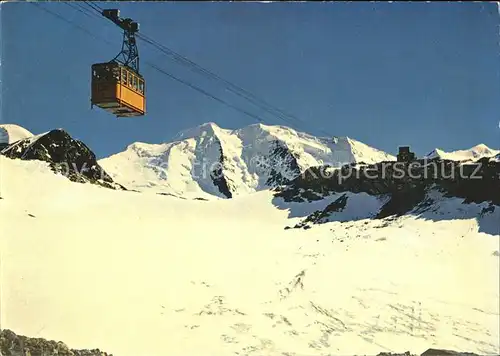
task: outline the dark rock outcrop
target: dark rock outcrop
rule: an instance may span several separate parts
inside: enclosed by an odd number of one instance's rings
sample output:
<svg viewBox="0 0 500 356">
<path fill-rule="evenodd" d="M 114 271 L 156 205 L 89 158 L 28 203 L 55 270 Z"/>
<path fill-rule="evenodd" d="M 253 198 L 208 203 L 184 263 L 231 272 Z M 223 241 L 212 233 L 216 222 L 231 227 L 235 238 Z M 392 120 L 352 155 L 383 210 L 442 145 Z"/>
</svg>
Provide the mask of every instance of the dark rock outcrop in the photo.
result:
<svg viewBox="0 0 500 356">
<path fill-rule="evenodd" d="M 347 195 L 345 193 L 341 196 L 322 210 L 316 211 L 308 216 L 302 221 L 294 226 L 294 228 L 302 228 L 306 229 L 310 228 L 310 224 L 320 224 L 324 223 L 328 221 L 328 217 L 333 213 L 342 211 L 346 206 L 348 199 Z"/>
<path fill-rule="evenodd" d="M 70 349 L 67 345 L 60 341 L 47 340 L 42 338 L 32 338 L 20 335 L 16 335 L 12 330 L 5 329 L 0 331 L 0 355 L 5 356 L 112 356 L 114 355 L 97 349 L 84 349 L 82 350 Z M 430 348 L 419 356 L 481 356 L 474 353 Z M 407 351 L 403 353 L 380 352 L 377 356 L 418 356 Z M 302 285 L 301 279 L 304 275 L 304 270 L 294 278 L 292 289 Z"/>
<path fill-rule="evenodd" d="M 463 352 L 454 351 L 450 350 L 434 349 L 430 348 L 420 355 L 423 356 L 480 356 L 476 354 L 475 353 Z"/>
<path fill-rule="evenodd" d="M 431 189 L 436 189 L 448 197 L 464 198 L 464 203 L 476 203 L 489 202 L 494 205 L 500 205 L 500 163 L 486 158 L 472 163 L 464 164 L 453 161 L 440 159 L 415 161 L 410 163 L 390 161 L 356 167 L 355 164 L 346 165 L 337 170 L 332 170 L 327 166 L 313 167 L 309 169 L 287 185 L 276 190 L 275 196 L 283 198 L 287 202 L 298 202 L 320 200 L 329 195 L 342 192 L 365 193 L 376 196 L 386 195 L 390 198 L 380 211 L 377 217 L 382 218 L 393 215 L 403 215 L 418 206 L 425 205 L 426 193 Z"/>
<path fill-rule="evenodd" d="M 301 171 L 295 156 L 285 143 L 280 141 L 274 141 L 271 151 L 268 158 L 268 165 L 270 169 L 268 178 L 266 184 L 270 187 L 277 187 L 288 183 L 300 175 Z"/>
<path fill-rule="evenodd" d="M 474 353 L 453 351 L 451 350 L 434 349 L 430 348 L 420 355 L 421 356 L 480 356 Z M 406 351 L 408 352 L 402 353 L 397 353 L 383 352 L 378 354 L 377 356 L 419 356 Z"/>
<path fill-rule="evenodd" d="M 63 175 L 72 181 L 76 182 L 85 183 L 89 182 L 95 184 L 108 188 L 114 189 L 127 190 L 123 187 L 112 180 L 112 179 L 97 162 L 95 154 L 82 142 L 74 139 L 65 131 L 61 129 L 55 129 L 45 134 L 21 140 L 14 143 L 1 150 L 1 154 L 9 158 L 27 160 L 39 160 L 48 162 L 53 171 Z"/>
<path fill-rule="evenodd" d="M 215 167 L 211 173 L 210 171 L 210 176 L 214 185 L 218 188 L 219 192 L 223 194 L 227 198 L 232 198 L 232 193 L 229 186 L 223 170 L 224 164 L 224 153 L 222 147 L 219 140 L 220 150 L 219 163 L 216 168 Z"/>
<path fill-rule="evenodd" d="M 79 350 L 71 349 L 63 343 L 50 340 L 46 340 L 42 338 L 32 338 L 15 334 L 15 333 L 8 329 L 0 330 L 0 354 L 3 356 L 113 356 L 113 355 L 98 349 Z"/>
</svg>

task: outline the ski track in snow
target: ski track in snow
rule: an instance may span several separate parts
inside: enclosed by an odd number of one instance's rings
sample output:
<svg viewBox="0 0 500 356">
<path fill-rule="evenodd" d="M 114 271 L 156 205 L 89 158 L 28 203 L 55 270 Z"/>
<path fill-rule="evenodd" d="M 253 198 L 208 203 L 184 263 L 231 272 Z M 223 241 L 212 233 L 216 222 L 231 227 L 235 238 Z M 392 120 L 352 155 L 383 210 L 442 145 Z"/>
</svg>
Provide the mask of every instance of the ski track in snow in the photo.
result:
<svg viewBox="0 0 500 356">
<path fill-rule="evenodd" d="M 302 212 L 284 203 L 277 209 L 268 190 L 224 200 L 200 201 L 133 192 L 115 191 L 87 184 L 74 183 L 51 172 L 45 162 L 13 160 L 0 156 L 2 179 L 0 194 L 2 280 L 1 325 L 19 334 L 63 341 L 71 348 L 99 348 L 118 356 L 190 355 L 332 355 L 377 354 L 383 351 L 420 353 L 431 347 L 467 351 L 485 354 L 499 353 L 499 235 L 480 232 L 476 205 L 460 206 L 465 211 L 462 218 L 433 220 L 414 215 L 390 220 L 371 220 L 369 212 L 379 203 L 361 194 L 350 196 L 355 205 L 346 208 L 342 219 L 359 218 L 346 222 L 334 221 L 306 230 L 284 230 L 285 226 L 328 203 L 302 204 Z M 193 159 L 197 145 L 188 140 L 183 148 L 190 156 L 169 155 L 169 159 Z M 444 212 L 460 207 L 457 201 L 443 199 L 440 206 Z M 179 179 L 190 176 L 188 164 L 185 171 L 178 171 Z M 498 221 L 498 211 L 483 218 Z M 168 146 L 157 146 L 160 153 Z"/>
</svg>

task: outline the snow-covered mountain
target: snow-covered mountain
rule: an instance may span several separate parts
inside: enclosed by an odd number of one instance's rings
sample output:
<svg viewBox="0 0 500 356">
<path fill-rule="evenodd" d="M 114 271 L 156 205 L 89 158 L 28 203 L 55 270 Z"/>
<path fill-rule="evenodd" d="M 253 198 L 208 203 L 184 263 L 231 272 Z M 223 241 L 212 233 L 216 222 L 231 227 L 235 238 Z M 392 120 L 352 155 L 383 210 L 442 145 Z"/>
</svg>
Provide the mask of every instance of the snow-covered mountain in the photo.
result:
<svg viewBox="0 0 500 356">
<path fill-rule="evenodd" d="M 483 144 L 479 144 L 469 149 L 459 150 L 450 152 L 446 152 L 442 150 L 437 148 L 435 149 L 425 156 L 425 158 L 432 159 L 436 158 L 457 161 L 474 161 L 486 157 L 492 157 L 500 154 L 500 150 L 494 150 Z"/>
<path fill-rule="evenodd" d="M 394 156 L 368 146 L 349 137 L 319 138 L 282 126 L 252 125 L 236 130 L 226 130 L 211 122 L 180 133 L 174 142 L 160 144 L 134 143 L 129 145 L 125 151 L 100 160 L 99 164 L 118 182 L 128 188 L 142 191 L 147 189 L 153 191 L 185 196 L 190 195 L 205 197 L 216 196 L 227 198 L 237 195 L 258 191 L 285 183 L 293 179 L 312 166 L 325 165 L 337 166 L 357 162 L 371 163 L 396 160 Z"/>
<path fill-rule="evenodd" d="M 0 124 L 0 149 L 19 140 L 25 139 L 34 136 L 31 132 L 24 128 L 18 125 L 12 124 Z"/>
</svg>

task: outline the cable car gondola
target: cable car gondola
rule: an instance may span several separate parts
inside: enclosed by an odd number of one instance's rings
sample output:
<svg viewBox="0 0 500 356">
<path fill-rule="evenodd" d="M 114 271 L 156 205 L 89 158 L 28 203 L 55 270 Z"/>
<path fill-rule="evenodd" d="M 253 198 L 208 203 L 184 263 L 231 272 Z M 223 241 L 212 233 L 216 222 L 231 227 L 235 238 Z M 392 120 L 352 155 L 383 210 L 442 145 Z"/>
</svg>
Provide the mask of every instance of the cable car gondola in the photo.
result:
<svg viewBox="0 0 500 356">
<path fill-rule="evenodd" d="M 112 21 L 124 30 L 124 34 L 122 48 L 121 52 L 111 61 L 102 63 L 97 63 L 92 65 L 91 95 L 91 107 L 97 106 L 113 114 L 117 117 L 128 117 L 143 116 L 145 113 L 145 80 L 139 72 L 139 57 L 136 43 L 135 34 L 139 29 L 139 24 L 129 19 L 121 19 L 119 16 L 119 10 L 115 9 L 101 11 L 101 14 Z"/>
</svg>

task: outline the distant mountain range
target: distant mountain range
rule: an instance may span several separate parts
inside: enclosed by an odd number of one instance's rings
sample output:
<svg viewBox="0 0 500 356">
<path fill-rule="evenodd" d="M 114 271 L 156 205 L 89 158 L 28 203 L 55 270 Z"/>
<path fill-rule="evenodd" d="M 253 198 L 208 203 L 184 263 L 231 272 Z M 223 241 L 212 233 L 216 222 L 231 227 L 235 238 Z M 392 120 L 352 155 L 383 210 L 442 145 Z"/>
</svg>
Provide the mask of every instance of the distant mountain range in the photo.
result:
<svg viewBox="0 0 500 356">
<path fill-rule="evenodd" d="M 328 166 L 336 168 L 347 164 L 372 164 L 385 161 L 395 161 L 396 157 L 349 137 L 336 137 L 328 138 L 316 137 L 287 127 L 256 124 L 233 130 L 224 129 L 212 122 L 181 132 L 174 141 L 155 144 L 136 142 L 131 144 L 123 151 L 97 161 L 94 154 L 84 143 L 72 139 L 69 134 L 60 129 L 36 135 L 15 124 L 0 125 L 0 145 L 3 149 L 3 154 L 12 157 L 43 158 L 50 150 L 53 164 L 65 162 L 70 170 L 75 167 L 86 168 L 82 174 L 73 175 L 73 179 L 89 179 L 106 186 L 113 181 L 123 188 L 192 198 L 230 198 L 234 196 L 273 188 L 291 182 L 311 167 Z M 491 149 L 482 143 L 469 149 L 451 152 L 435 149 L 424 158 L 460 161 L 471 161 L 486 157 L 499 161 L 500 150 Z M 59 152 L 63 147 L 66 153 Z"/>
<path fill-rule="evenodd" d="M 348 137 L 319 138 L 281 126 L 252 125 L 236 130 L 228 130 L 221 128 L 214 123 L 208 123 L 183 132 L 174 142 L 158 144 L 134 143 L 128 146 L 125 151 L 100 160 L 99 164 L 117 181 L 125 186 L 138 190 L 150 190 L 178 195 L 215 196 L 227 198 L 238 195 L 270 188 L 291 181 L 309 167 L 327 164 L 337 166 L 354 162 L 372 163 L 387 160 L 395 160 L 395 157 Z"/>
</svg>

